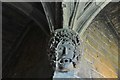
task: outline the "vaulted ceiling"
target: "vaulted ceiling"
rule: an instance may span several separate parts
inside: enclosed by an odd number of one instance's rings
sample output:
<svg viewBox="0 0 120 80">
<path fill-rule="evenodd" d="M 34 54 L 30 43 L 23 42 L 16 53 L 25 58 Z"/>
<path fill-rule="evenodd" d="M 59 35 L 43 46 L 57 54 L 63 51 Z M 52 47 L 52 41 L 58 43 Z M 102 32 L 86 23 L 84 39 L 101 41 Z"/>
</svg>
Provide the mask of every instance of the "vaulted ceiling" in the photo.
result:
<svg viewBox="0 0 120 80">
<path fill-rule="evenodd" d="M 25 78 L 32 77 L 38 78 L 43 77 L 47 77 L 45 76 L 51 77 L 53 74 L 52 70 L 48 68 L 50 67 L 49 62 L 47 59 L 47 51 L 46 51 L 52 28 L 49 26 L 52 25 L 47 22 L 47 20 L 49 20 L 46 16 L 44 10 L 44 8 L 42 8 L 42 5 L 46 6 L 46 8 L 50 8 L 48 12 L 48 13 L 50 16 L 50 18 L 53 26 L 54 25 L 55 25 L 54 29 L 62 28 L 63 26 L 65 27 L 69 24 L 64 24 L 69 20 L 66 18 L 61 17 L 64 12 L 62 12 L 62 11 L 61 3 L 47 3 L 47 6 L 45 3 L 45 5 L 38 2 L 32 3 L 13 3 L 5 2 L 7 3 L 2 3 L 2 44 L 3 48 L 2 46 L 3 73 L 3 77 L 14 77 L 18 78 L 21 77 Z M 107 20 L 107 24 L 113 25 L 110 27 L 119 39 L 120 35 L 120 10 L 120 2 L 116 2 L 118 3 L 110 3 L 99 13 L 102 15 L 104 15 L 104 17 L 99 17 L 104 20 L 104 19 Z M 77 25 L 73 26 L 74 30 L 76 26 L 79 26 Z M 81 16 L 81 21 L 84 20 Z M 65 20 L 65 22 L 61 22 L 64 20 Z M 67 4 L 70 5 L 74 5 L 72 4 Z M 85 18 L 86 20 L 89 18 Z M 71 13 L 70 11 L 69 15 Z M 80 16 L 79 13 L 78 16 Z"/>
</svg>

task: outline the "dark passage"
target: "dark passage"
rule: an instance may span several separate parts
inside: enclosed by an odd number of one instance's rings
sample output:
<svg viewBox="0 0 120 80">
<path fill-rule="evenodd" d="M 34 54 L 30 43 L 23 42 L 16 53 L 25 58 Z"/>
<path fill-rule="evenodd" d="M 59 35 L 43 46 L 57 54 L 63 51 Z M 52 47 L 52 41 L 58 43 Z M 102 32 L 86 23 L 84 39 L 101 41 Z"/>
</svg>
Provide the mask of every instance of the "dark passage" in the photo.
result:
<svg viewBox="0 0 120 80">
<path fill-rule="evenodd" d="M 52 74 L 53 72 L 49 63 L 47 55 L 47 45 L 49 38 L 40 27 L 44 27 L 46 29 L 44 30 L 49 30 L 48 28 L 48 24 L 45 24 L 48 22 L 43 22 L 41 21 L 46 20 L 41 4 L 42 3 L 28 3 L 34 8 L 35 8 L 41 12 L 44 16 L 40 18 L 39 19 L 41 26 L 38 25 L 33 19 L 33 17 L 31 20 L 31 16 L 28 16 L 21 11 L 19 10 L 15 7 L 7 3 L 2 3 L 2 41 L 2 68 L 3 66 L 2 77 L 5 78 L 49 78 L 54 74 Z M 48 31 L 47 31 L 48 33 L 50 32 Z"/>
</svg>

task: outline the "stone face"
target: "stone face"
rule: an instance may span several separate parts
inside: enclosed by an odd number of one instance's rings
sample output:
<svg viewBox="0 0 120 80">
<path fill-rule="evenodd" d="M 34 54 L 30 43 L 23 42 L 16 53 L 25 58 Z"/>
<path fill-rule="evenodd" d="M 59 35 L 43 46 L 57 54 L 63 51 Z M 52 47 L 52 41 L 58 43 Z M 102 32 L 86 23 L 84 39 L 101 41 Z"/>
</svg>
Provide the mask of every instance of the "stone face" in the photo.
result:
<svg viewBox="0 0 120 80">
<path fill-rule="evenodd" d="M 70 71 L 70 72 L 75 70 L 73 69 L 76 68 L 77 63 L 78 65 L 78 59 L 79 61 L 82 55 L 82 48 L 78 47 L 82 45 L 82 43 L 79 39 L 78 35 L 75 31 L 68 29 L 59 29 L 55 31 L 53 36 L 51 37 L 49 45 L 48 56 L 50 58 L 51 64 L 53 67 L 55 71 L 66 73 Z"/>
</svg>

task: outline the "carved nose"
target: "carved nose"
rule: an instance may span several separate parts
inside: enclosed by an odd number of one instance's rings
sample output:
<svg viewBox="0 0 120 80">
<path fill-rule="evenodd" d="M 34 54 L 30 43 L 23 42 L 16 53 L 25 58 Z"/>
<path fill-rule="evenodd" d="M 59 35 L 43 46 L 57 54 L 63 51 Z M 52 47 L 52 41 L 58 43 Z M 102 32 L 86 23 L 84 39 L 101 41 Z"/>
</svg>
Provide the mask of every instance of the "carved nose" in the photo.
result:
<svg viewBox="0 0 120 80">
<path fill-rule="evenodd" d="M 68 53 L 68 51 L 66 47 L 64 47 L 63 51 L 63 55 L 69 54 Z"/>
</svg>

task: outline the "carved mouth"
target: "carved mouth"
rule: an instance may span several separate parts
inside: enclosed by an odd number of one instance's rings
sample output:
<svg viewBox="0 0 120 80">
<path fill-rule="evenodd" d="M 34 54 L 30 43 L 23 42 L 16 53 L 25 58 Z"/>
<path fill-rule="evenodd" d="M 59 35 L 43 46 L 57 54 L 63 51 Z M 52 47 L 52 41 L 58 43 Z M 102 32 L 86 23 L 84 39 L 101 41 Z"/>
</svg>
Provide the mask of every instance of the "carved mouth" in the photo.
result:
<svg viewBox="0 0 120 80">
<path fill-rule="evenodd" d="M 61 67 L 57 70 L 60 72 L 65 73 L 69 71 L 68 69 L 62 67 L 61 69 Z"/>
<path fill-rule="evenodd" d="M 59 65 L 57 69 L 58 72 L 60 72 L 64 73 L 69 71 L 69 69 L 64 67 L 64 66 Z"/>
</svg>

